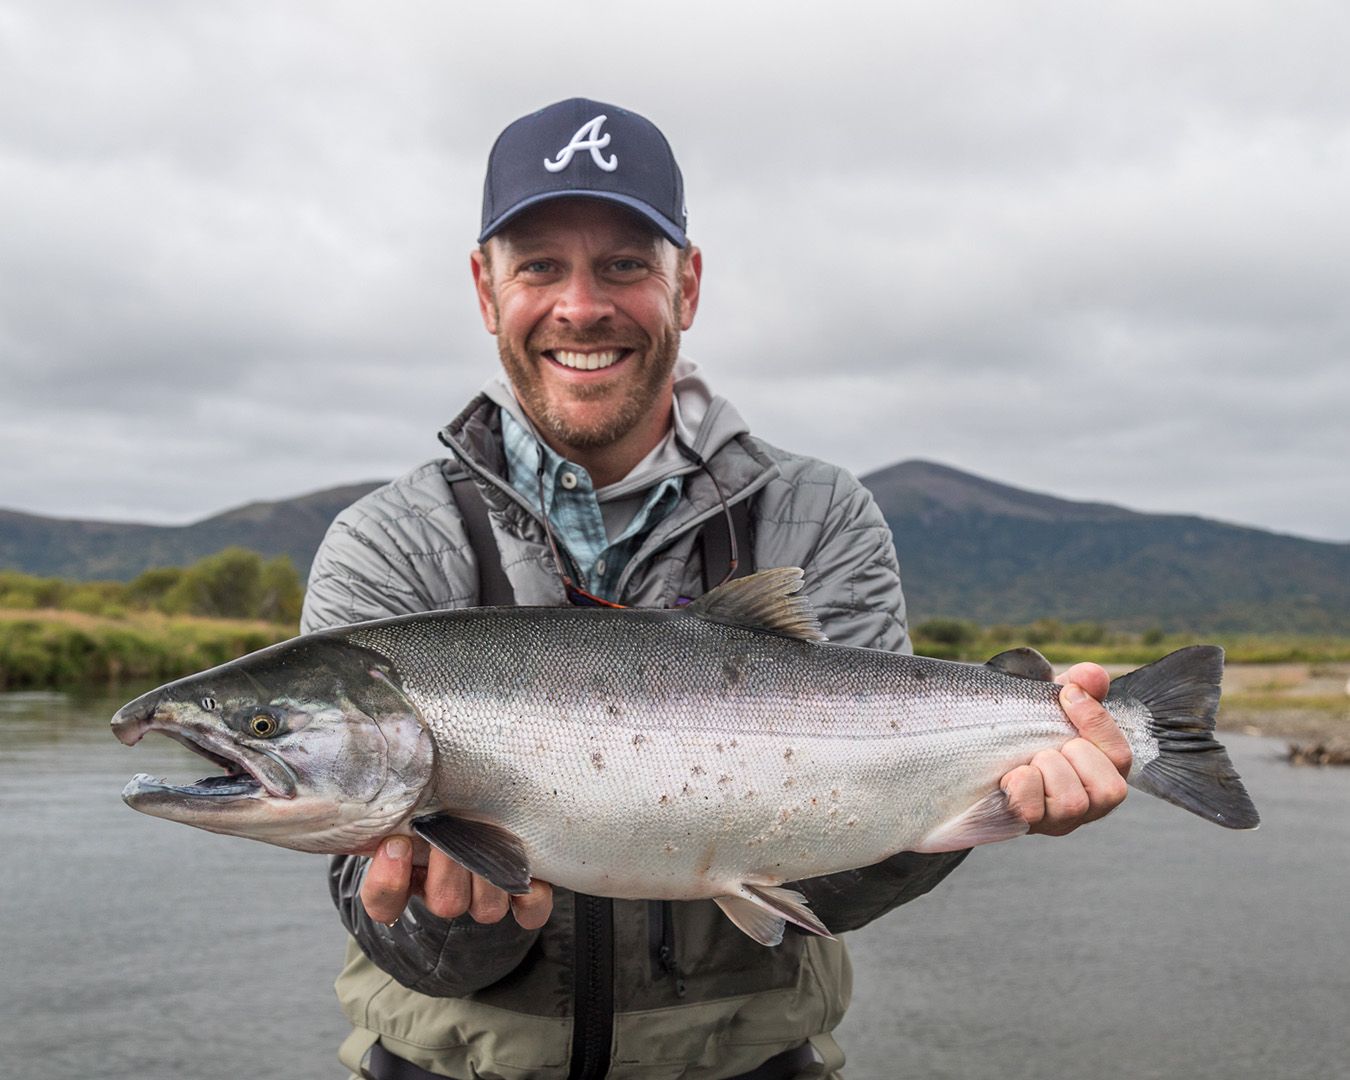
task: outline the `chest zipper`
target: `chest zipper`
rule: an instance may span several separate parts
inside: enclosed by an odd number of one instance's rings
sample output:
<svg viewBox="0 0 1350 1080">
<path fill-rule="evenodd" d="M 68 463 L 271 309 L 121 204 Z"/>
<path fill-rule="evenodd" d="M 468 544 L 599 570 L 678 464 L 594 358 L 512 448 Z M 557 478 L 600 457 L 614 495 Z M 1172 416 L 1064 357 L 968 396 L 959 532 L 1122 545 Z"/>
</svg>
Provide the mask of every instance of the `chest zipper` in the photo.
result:
<svg viewBox="0 0 1350 1080">
<path fill-rule="evenodd" d="M 684 997 L 687 989 L 684 978 L 678 966 L 675 948 L 675 933 L 673 901 L 648 901 L 648 926 L 652 976 L 654 980 L 669 977 L 673 979 L 677 997 Z"/>
<path fill-rule="evenodd" d="M 574 977 L 573 986 L 574 1016 L 572 1058 L 569 1080 L 600 1080 L 609 1070 L 614 1017 L 613 986 L 614 955 L 613 940 L 613 903 L 611 899 L 574 893 L 575 913 L 574 940 Z"/>
</svg>

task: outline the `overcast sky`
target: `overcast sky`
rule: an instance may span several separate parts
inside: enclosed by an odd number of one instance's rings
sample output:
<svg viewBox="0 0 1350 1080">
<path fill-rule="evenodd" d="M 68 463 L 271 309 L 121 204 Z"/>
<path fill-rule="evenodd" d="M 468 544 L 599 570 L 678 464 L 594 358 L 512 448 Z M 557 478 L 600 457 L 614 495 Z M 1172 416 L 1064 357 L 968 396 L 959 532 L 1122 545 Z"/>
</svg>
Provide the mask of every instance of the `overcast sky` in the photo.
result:
<svg viewBox="0 0 1350 1080">
<path fill-rule="evenodd" d="M 1187 512 L 1319 538 L 1350 541 L 1350 8 L 1342 2 L 733 4 L 535 3 L 78 3 L 0 2 L 0 506 L 65 516 L 184 522 L 245 502 L 396 474 L 441 451 L 434 435 L 495 368 L 495 347 L 479 323 L 467 271 L 487 150 L 499 129 L 522 113 L 577 93 L 639 110 L 667 132 L 686 175 L 691 234 L 706 256 L 702 308 L 684 346 L 766 439 L 865 471 L 915 456 L 933 459 L 1017 486 L 1150 510 Z"/>
</svg>

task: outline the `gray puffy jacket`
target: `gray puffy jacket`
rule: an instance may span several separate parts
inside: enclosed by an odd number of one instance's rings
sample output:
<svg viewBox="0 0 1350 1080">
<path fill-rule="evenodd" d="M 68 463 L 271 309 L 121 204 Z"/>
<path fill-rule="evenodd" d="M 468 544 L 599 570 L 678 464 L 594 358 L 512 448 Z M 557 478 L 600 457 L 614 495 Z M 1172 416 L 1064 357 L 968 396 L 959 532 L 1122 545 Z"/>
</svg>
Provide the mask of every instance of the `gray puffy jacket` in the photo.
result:
<svg viewBox="0 0 1350 1080">
<path fill-rule="evenodd" d="M 762 947 L 738 931 L 711 901 L 673 904 L 579 898 L 557 889 L 553 916 L 541 931 L 524 931 L 509 918 L 493 925 L 436 918 L 416 898 L 394 928 L 370 921 L 357 897 L 366 860 L 340 856 L 332 861 L 331 886 L 341 916 L 354 940 L 335 988 L 354 1029 L 339 1055 L 354 1070 L 373 1040 L 426 1069 L 452 1078 L 567 1078 L 574 1053 L 609 1058 L 609 1077 L 716 1080 L 750 1070 L 774 1054 L 810 1041 L 826 1062 L 810 1075 L 825 1075 L 843 1062 L 829 1034 L 847 1007 L 852 975 L 842 942 L 791 934 L 776 949 Z M 467 471 L 484 495 L 508 579 L 520 604 L 558 605 L 566 602 L 536 513 L 505 480 L 498 402 L 480 395 L 441 435 L 455 458 L 432 461 L 361 499 L 335 519 L 314 562 L 302 622 L 304 630 L 420 611 L 476 604 L 477 566 L 448 485 Z M 802 566 L 806 590 L 831 641 L 907 652 L 902 592 L 890 532 L 867 491 L 846 471 L 772 447 L 749 435 L 733 408 L 721 398 L 703 400 L 695 444 L 732 502 L 751 499 L 755 566 Z M 626 569 L 619 590 L 628 605 L 662 607 L 702 592 L 698 531 L 722 509 L 708 475 L 696 470 L 686 475 L 682 503 L 653 529 Z M 836 932 L 851 930 L 930 890 L 965 856 L 902 853 L 876 866 L 799 883 L 818 916 Z"/>
</svg>

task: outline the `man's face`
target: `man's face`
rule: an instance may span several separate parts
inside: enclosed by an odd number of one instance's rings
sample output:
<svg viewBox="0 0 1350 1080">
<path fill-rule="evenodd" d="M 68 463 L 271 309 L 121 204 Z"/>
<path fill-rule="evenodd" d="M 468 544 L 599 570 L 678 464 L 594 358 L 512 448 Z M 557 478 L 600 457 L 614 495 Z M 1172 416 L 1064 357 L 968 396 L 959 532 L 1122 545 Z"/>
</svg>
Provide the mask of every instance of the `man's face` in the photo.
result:
<svg viewBox="0 0 1350 1080">
<path fill-rule="evenodd" d="M 681 331 L 690 327 L 697 306 L 701 257 L 695 248 L 682 260 L 679 250 L 623 208 L 597 200 L 570 198 L 547 202 L 527 212 L 488 242 L 490 260 L 474 252 L 473 269 L 484 325 L 496 335 L 502 363 L 526 413 L 554 449 L 592 451 L 628 440 L 656 442 L 669 422 L 672 370 L 678 354 Z"/>
</svg>

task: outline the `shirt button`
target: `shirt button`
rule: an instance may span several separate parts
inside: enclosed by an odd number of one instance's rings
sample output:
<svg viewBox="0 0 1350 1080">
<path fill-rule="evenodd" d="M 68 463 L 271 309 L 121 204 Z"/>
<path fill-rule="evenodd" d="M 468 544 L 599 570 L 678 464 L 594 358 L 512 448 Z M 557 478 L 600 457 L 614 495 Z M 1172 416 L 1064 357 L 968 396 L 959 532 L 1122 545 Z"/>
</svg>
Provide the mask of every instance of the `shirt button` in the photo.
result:
<svg viewBox="0 0 1350 1080">
<path fill-rule="evenodd" d="M 595 573 L 602 576 L 605 574 L 607 566 L 606 561 L 602 558 L 595 563 Z"/>
<path fill-rule="evenodd" d="M 578 484 L 578 478 L 574 472 L 566 471 L 561 474 L 560 478 L 560 482 L 563 488 L 568 490 L 572 490 L 576 488 Z"/>
</svg>

